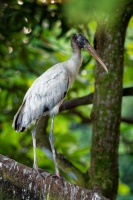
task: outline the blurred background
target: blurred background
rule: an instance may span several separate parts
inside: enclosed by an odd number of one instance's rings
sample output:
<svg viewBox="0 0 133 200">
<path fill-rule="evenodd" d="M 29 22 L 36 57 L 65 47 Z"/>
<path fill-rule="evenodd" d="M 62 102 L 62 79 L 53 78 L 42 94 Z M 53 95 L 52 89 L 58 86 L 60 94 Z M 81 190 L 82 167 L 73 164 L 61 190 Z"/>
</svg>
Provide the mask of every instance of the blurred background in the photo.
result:
<svg viewBox="0 0 133 200">
<path fill-rule="evenodd" d="M 102 15 L 102 8 L 107 8 L 105 2 L 98 4 L 93 8 L 93 1 L 86 1 L 78 3 L 74 0 L 70 3 L 65 1 L 45 1 L 41 0 L 35 1 L 31 1 L 11 0 L 10 3 L 0 3 L 0 153 L 28 166 L 32 167 L 33 163 L 33 154 L 31 129 L 21 133 L 16 133 L 12 127 L 13 118 L 22 102 L 24 95 L 35 79 L 50 67 L 57 63 L 69 59 L 72 53 L 70 39 L 73 33 L 80 32 L 84 33 L 92 45 L 97 25 L 97 18 Z M 78 106 L 72 110 L 61 112 L 55 118 L 55 125 L 54 129 L 55 141 L 55 148 L 62 154 L 77 168 L 84 173 L 87 171 L 90 165 L 90 155 L 92 127 L 90 117 L 92 105 Z M 123 97 L 121 131 L 119 151 L 119 174 L 120 172 L 119 186 L 117 199 L 122 200 L 133 199 L 133 96 Z M 73 86 L 70 90 L 65 100 L 84 96 L 94 91 L 94 74 L 95 62 L 93 58 L 83 51 L 83 64 L 81 69 Z M 127 29 L 125 45 L 125 52 L 123 88 L 133 87 L 133 17 L 131 19 Z M 49 172 L 54 173 L 54 165 L 50 157 L 41 148 L 37 148 L 37 152 L 38 166 Z M 46 128 L 46 139 L 48 139 L 50 121 L 49 119 Z M 63 176 L 74 183 L 73 178 L 62 172 Z M 109 5 L 114 7 L 114 4 Z"/>
</svg>

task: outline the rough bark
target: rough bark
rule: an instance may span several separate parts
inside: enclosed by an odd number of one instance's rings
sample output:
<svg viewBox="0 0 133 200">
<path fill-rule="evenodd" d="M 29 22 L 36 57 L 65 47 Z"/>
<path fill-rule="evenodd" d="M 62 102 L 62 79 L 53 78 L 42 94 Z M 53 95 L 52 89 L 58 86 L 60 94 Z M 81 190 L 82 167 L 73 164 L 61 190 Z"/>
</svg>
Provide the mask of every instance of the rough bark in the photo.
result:
<svg viewBox="0 0 133 200">
<path fill-rule="evenodd" d="M 4 156 L 0 155 L 0 199 L 10 200 L 15 199 L 17 200 L 22 199 L 39 200 L 43 199 L 43 200 L 47 199 L 56 200 L 89 200 L 95 199 L 96 200 L 107 200 L 101 194 L 99 189 L 95 187 L 93 190 L 87 190 L 77 186 L 68 182 L 63 178 L 57 178 L 50 174 L 41 170 L 42 177 L 35 172 L 30 168 L 21 164 L 20 164 L 15 161 Z"/>
<path fill-rule="evenodd" d="M 119 127 L 121 119 L 121 113 L 122 91 L 123 69 L 124 46 L 125 36 L 127 25 L 131 16 L 131 6 L 133 9 L 132 0 L 122 0 L 118 7 L 116 7 L 111 13 L 104 16 L 103 23 L 99 23 L 97 29 L 95 37 L 95 47 L 101 56 L 104 62 L 110 71 L 107 75 L 102 68 L 98 65 L 95 71 L 95 89 L 94 96 L 92 117 L 93 121 L 93 133 L 92 142 L 91 157 L 90 180 L 89 184 L 92 186 L 97 185 L 101 188 L 104 195 L 110 199 L 115 199 L 116 197 L 118 185 L 118 156 L 119 134 L 120 132 Z"/>
</svg>

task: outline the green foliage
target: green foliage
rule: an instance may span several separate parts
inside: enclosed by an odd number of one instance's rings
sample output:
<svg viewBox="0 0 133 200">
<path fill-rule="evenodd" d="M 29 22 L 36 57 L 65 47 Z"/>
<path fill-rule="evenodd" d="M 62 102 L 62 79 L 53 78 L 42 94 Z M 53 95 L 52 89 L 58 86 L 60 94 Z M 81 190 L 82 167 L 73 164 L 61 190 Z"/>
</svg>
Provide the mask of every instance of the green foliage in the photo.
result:
<svg viewBox="0 0 133 200">
<path fill-rule="evenodd" d="M 92 8 L 93 1 L 79 1 L 79 3 L 73 1 L 74 6 L 66 5 L 63 6 L 59 5 L 45 5 L 38 1 L 25 1 L 21 4 L 17 3 L 20 1 L 11 0 L 10 3 L 1 4 L 0 21 L 0 80 L 0 110 L 0 153 L 32 167 L 33 157 L 31 136 L 30 129 L 26 132 L 17 134 L 12 128 L 13 117 L 20 106 L 25 93 L 35 79 L 46 70 L 54 64 L 67 60 L 71 55 L 70 36 L 75 32 L 84 32 L 84 34 L 89 35 L 90 42 L 93 43 L 93 38 L 96 28 L 96 22 L 93 17 L 94 15 Z M 85 173 L 88 169 L 90 164 L 91 132 L 92 128 L 90 124 L 83 123 L 83 117 L 90 118 L 91 106 L 82 106 L 71 111 L 67 111 L 56 116 L 55 121 L 55 128 L 54 132 L 55 138 L 55 148 L 61 153 L 81 171 Z M 120 157 L 120 175 L 119 194 L 118 199 L 122 199 L 128 195 L 133 195 L 133 183 L 130 179 L 132 173 L 129 169 L 132 165 L 132 159 L 133 151 L 132 147 L 133 141 L 133 130 L 132 125 L 121 123 L 121 138 L 119 151 Z M 83 64 L 81 69 L 73 86 L 65 99 L 70 99 L 86 95 L 94 91 L 94 60 L 85 52 L 83 52 Z M 132 73 L 133 75 L 133 38 L 132 34 L 133 30 L 133 19 L 132 17 L 127 30 L 127 36 L 125 44 L 125 64 L 123 86 L 128 87 L 132 86 L 133 82 Z M 48 171 L 54 172 L 53 162 L 39 149 L 37 149 L 38 165 Z M 124 97 L 122 108 L 122 117 L 132 117 L 132 108 L 133 104 L 130 97 Z M 82 10 L 80 20 L 78 18 L 80 8 Z M 125 137 L 131 145 L 126 146 Z M 103 0 L 101 5 L 107 6 Z M 95 7 L 99 5 L 98 0 Z M 49 125 L 46 130 L 49 132 Z M 128 175 L 124 172 L 128 171 Z M 128 157 L 130 153 L 131 158 Z"/>
<path fill-rule="evenodd" d="M 130 192 L 130 188 L 125 184 L 120 182 L 119 184 L 118 193 L 120 193 L 122 195 L 128 195 Z"/>
</svg>

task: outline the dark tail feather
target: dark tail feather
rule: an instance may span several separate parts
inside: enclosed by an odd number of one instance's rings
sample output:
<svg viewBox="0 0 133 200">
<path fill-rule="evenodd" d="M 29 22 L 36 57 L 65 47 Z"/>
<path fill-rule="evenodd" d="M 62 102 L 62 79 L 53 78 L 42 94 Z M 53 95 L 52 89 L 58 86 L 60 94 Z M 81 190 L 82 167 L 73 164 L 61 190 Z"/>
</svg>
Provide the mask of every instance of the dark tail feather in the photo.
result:
<svg viewBox="0 0 133 200">
<path fill-rule="evenodd" d="M 24 101 L 16 114 L 13 121 L 12 127 L 18 132 L 23 132 L 26 128 L 27 127 L 22 127 L 21 122 L 22 122 L 22 118 L 23 114 L 22 115 L 25 103 L 25 101 Z"/>
<path fill-rule="evenodd" d="M 14 122 L 15 124 L 14 123 L 15 126 L 14 127 L 17 132 L 21 132 L 25 131 L 26 127 L 22 127 L 21 124 L 22 123 L 18 123 L 19 113 Z M 20 112 L 20 114 L 21 114 L 21 113 Z"/>
</svg>

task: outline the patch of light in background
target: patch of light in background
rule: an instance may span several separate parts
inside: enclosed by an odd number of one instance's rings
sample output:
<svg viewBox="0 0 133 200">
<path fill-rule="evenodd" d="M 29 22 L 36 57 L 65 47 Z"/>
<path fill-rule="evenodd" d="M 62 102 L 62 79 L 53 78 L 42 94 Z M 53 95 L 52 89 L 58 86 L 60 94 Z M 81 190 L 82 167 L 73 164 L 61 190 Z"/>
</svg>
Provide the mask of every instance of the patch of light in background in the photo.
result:
<svg viewBox="0 0 133 200">
<path fill-rule="evenodd" d="M 41 0 L 42 3 L 47 4 L 62 3 L 64 1 L 60 0 Z"/>
<path fill-rule="evenodd" d="M 26 17 L 24 18 L 25 22 L 28 22 L 28 19 Z"/>
<path fill-rule="evenodd" d="M 8 52 L 11 53 L 13 52 L 13 48 L 12 47 L 8 47 Z"/>
<path fill-rule="evenodd" d="M 23 30 L 24 34 L 28 34 L 31 33 L 32 29 L 25 27 L 23 27 Z"/>
<path fill-rule="evenodd" d="M 18 4 L 21 5 L 23 5 L 23 1 L 19 0 L 18 0 Z"/>
<path fill-rule="evenodd" d="M 29 39 L 28 38 L 24 38 L 23 41 L 23 43 L 27 44 L 29 41 Z"/>
</svg>

